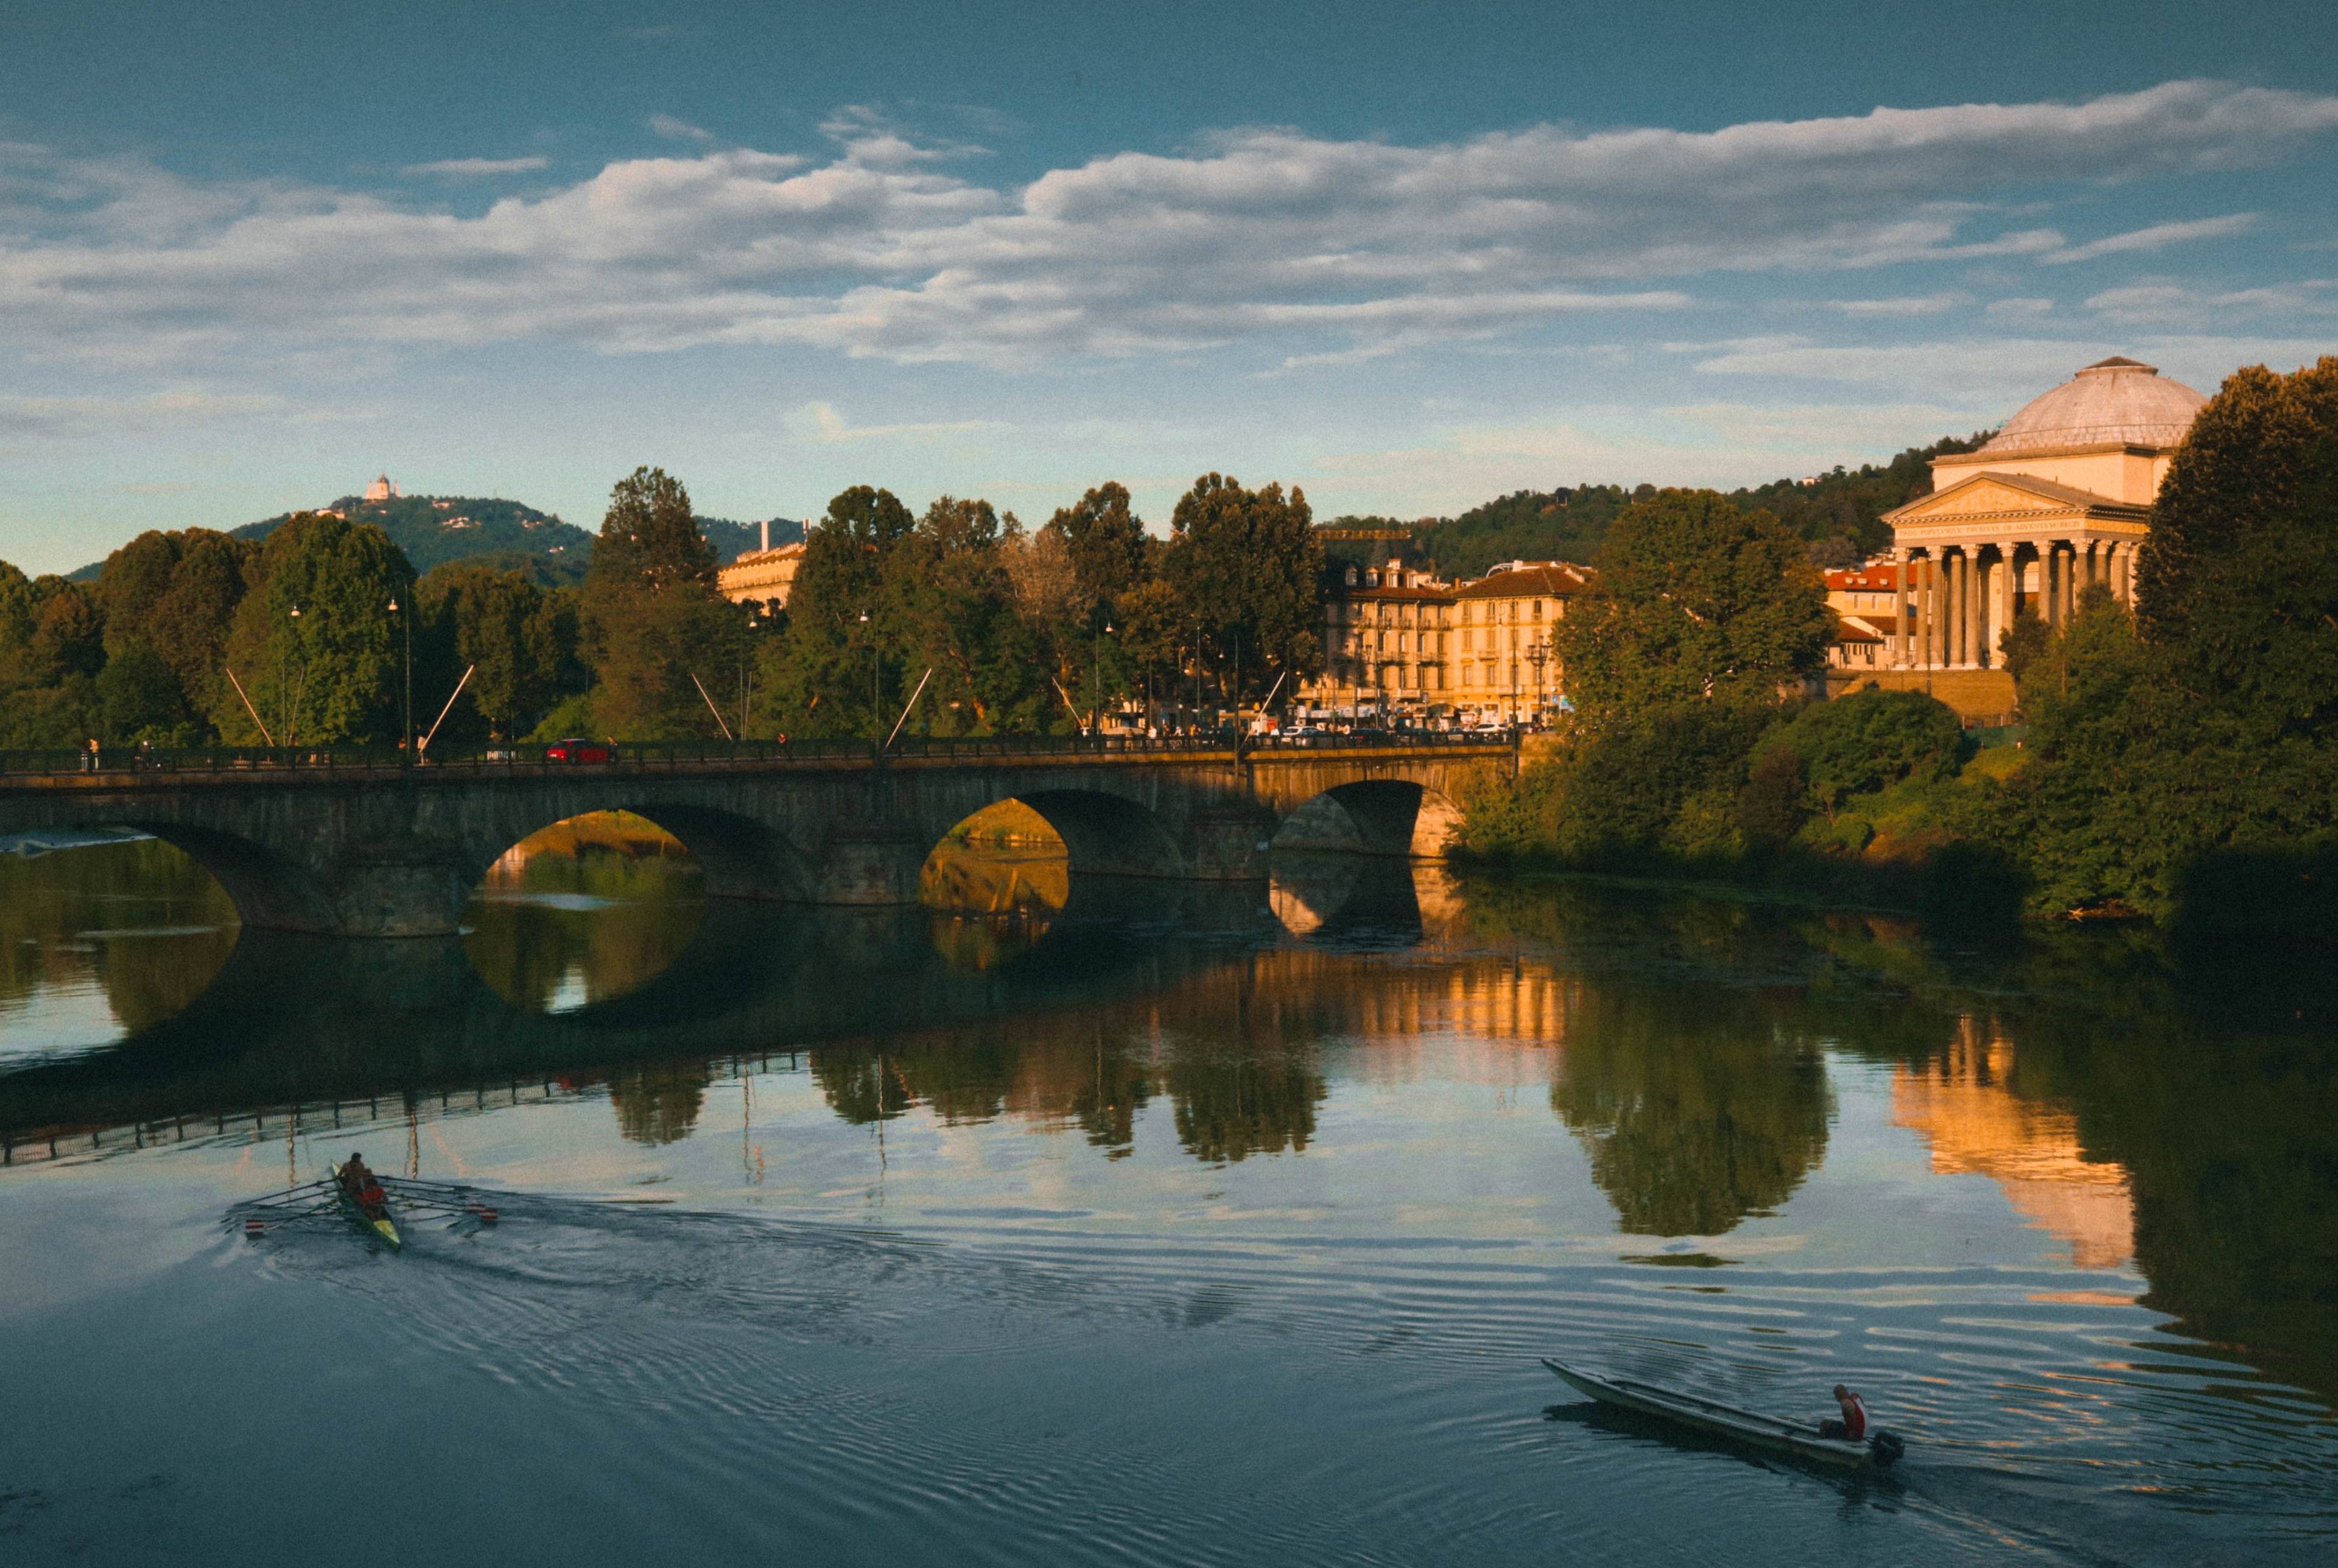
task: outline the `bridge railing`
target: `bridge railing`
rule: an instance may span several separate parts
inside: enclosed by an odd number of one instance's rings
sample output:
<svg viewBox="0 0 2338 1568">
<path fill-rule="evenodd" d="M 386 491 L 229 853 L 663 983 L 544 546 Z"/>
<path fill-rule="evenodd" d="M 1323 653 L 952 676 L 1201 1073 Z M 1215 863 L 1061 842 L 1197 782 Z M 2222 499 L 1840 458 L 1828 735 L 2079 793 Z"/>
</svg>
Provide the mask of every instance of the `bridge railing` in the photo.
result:
<svg viewBox="0 0 2338 1568">
<path fill-rule="evenodd" d="M 222 746 L 162 749 L 129 746 L 0 751 L 0 776 L 141 773 L 224 773 L 296 770 L 338 774 L 397 773 L 410 766 L 398 749 L 351 744 L 325 747 Z M 770 765 L 869 759 L 875 749 L 868 740 L 621 741 L 584 749 L 586 757 L 606 750 L 607 762 L 553 759 L 543 742 L 432 750 L 420 763 L 433 771 L 559 770 L 573 767 L 671 768 L 714 763 Z M 1238 747 L 1233 731 L 1183 735 L 900 737 L 882 752 L 887 760 L 1129 756 L 1226 751 Z M 1265 735 L 1241 738 L 1239 749 L 1245 752 L 1469 746 L 1505 750 L 1512 743 L 1508 732 L 1395 731 L 1364 734 Z"/>
</svg>

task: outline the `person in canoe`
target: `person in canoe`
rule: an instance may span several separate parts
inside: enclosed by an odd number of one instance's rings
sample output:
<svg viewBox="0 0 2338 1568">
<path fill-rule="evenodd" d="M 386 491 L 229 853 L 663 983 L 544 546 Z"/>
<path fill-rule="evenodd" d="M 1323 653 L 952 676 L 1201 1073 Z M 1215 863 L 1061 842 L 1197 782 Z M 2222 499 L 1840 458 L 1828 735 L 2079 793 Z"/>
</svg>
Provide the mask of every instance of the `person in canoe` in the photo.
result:
<svg viewBox="0 0 2338 1568">
<path fill-rule="evenodd" d="M 386 1213 L 386 1194 L 376 1175 L 364 1162 L 361 1155 L 353 1152 L 340 1170 L 340 1181 L 350 1197 L 369 1218 Z"/>
<path fill-rule="evenodd" d="M 1822 1438 L 1842 1439 L 1856 1442 L 1865 1440 L 1870 1426 L 1863 1406 L 1857 1394 L 1839 1383 L 1832 1388 L 1832 1395 L 1839 1406 L 1842 1418 L 1823 1418 L 1817 1425 L 1817 1435 Z"/>
</svg>

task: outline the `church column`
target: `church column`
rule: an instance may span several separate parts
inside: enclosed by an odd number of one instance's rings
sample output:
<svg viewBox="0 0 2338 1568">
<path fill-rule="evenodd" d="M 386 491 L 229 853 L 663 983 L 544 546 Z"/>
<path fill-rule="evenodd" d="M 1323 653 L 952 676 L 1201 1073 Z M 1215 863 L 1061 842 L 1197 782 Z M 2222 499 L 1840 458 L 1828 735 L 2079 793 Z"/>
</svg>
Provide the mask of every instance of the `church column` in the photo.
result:
<svg viewBox="0 0 2338 1568">
<path fill-rule="evenodd" d="M 1891 662 L 1893 667 L 1903 667 L 1909 663 L 1908 560 L 1905 550 L 1894 550 L 1894 603 L 1893 624 L 1891 640 Z"/>
<path fill-rule="evenodd" d="M 2012 627 L 2015 618 L 2018 592 L 2018 577 L 2012 545 L 1999 545 L 1995 577 L 1995 622 L 1988 642 L 1987 652 L 1990 662 L 1995 663 L 2001 659 L 1999 645 L 2000 637 Z"/>
<path fill-rule="evenodd" d="M 1972 559 L 1970 546 L 1960 546 L 1952 558 L 1951 599 L 1949 624 L 1949 657 L 1943 662 L 1951 667 L 1960 666 L 1969 661 L 1970 609 L 1972 594 Z"/>
<path fill-rule="evenodd" d="M 1922 562 L 1921 584 L 1920 591 L 1920 667 L 1931 668 L 1937 662 L 1939 593 L 1940 588 L 1938 551 L 1928 550 Z"/>
<path fill-rule="evenodd" d="M 2065 623 L 2063 610 L 2063 582 L 2064 571 L 2059 542 L 2048 539 L 2040 541 L 2038 545 L 2043 605 L 2042 617 L 2049 627 L 2058 630 Z"/>
<path fill-rule="evenodd" d="M 1985 664 L 1988 641 L 1989 579 L 1982 548 L 1977 544 L 1970 547 L 1972 569 L 1972 601 L 1969 622 L 1970 630 L 1967 662 L 1969 666 L 1978 668 Z"/>
</svg>

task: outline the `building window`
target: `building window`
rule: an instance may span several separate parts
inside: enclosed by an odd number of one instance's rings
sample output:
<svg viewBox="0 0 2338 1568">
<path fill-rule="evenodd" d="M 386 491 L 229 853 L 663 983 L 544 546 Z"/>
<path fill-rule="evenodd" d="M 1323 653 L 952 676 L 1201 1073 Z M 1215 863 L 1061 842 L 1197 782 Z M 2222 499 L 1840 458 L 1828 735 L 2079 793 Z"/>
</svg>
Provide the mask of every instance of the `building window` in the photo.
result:
<svg viewBox="0 0 2338 1568">
<path fill-rule="evenodd" d="M 1345 575 L 1345 583 L 1348 587 L 1357 586 L 1359 574 L 1357 568 L 1351 566 L 1346 569 Z"/>
<path fill-rule="evenodd" d="M 1543 602 L 1537 598 L 1533 603 L 1533 619 L 1537 622 L 1543 620 Z"/>
</svg>

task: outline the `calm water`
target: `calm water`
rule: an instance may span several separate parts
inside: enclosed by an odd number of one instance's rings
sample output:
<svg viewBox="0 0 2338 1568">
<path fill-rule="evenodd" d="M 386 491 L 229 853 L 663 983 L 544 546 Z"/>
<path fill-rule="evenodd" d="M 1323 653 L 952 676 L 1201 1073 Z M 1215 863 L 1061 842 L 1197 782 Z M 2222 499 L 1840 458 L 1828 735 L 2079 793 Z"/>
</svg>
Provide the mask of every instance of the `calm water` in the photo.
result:
<svg viewBox="0 0 2338 1568">
<path fill-rule="evenodd" d="M 565 846 L 497 867 L 462 940 L 349 946 L 243 932 L 202 874 L 152 842 L 0 860 L 0 1553 L 9 1563 L 566 1561 L 1297 1563 L 2329 1562 L 2338 1539 L 2338 1052 L 2325 1014 L 2175 967 L 2139 933 L 2074 930 L 2001 951 L 1965 951 L 1904 921 L 1553 883 L 1469 882 L 1385 864 L 1291 864 L 1265 894 L 1066 884 L 1041 854 L 938 860 L 928 887 L 979 913 L 819 913 L 706 903 L 690 862 L 651 842 Z M 1847 1480 L 1706 1446 L 1579 1405 L 1535 1360 L 1547 1354 L 1698 1386 L 1739 1403 L 1816 1415 L 1840 1378 L 1911 1446 L 1891 1476 Z M 238 1235 L 231 1207 L 315 1176 L 352 1148 L 379 1169 L 500 1189 L 503 1223 L 471 1235 L 419 1225 L 395 1256 L 333 1227 Z"/>
</svg>

